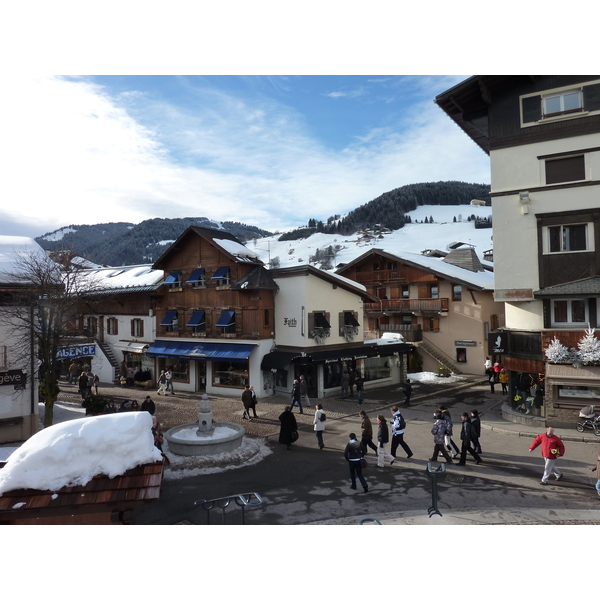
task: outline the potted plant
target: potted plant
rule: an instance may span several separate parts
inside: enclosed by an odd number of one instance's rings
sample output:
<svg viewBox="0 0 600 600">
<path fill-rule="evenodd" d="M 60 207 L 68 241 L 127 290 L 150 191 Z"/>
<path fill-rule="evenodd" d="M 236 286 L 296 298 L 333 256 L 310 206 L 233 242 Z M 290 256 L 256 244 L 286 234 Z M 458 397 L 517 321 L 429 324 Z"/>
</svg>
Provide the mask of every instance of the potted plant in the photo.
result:
<svg viewBox="0 0 600 600">
<path fill-rule="evenodd" d="M 93 415 L 99 415 L 104 414 L 104 408 L 108 402 L 108 398 L 100 395 L 91 395 L 82 401 L 82 407 L 86 409 L 86 416 Z"/>
</svg>

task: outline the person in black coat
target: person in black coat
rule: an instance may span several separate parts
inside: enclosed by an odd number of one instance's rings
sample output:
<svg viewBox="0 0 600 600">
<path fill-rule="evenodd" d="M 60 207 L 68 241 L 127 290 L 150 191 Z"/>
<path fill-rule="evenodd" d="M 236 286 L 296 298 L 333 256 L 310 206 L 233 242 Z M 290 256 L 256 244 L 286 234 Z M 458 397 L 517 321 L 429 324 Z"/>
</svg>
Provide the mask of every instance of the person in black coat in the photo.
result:
<svg viewBox="0 0 600 600">
<path fill-rule="evenodd" d="M 294 405 L 294 404 L 298 404 L 300 414 L 303 414 L 303 408 L 301 402 L 301 394 L 299 382 L 297 379 L 295 379 L 293 385 L 291 393 L 291 398 L 290 411 Z"/>
<path fill-rule="evenodd" d="M 394 463 L 395 459 L 386 449 L 386 445 L 389 441 L 389 431 L 385 417 L 381 414 L 377 416 L 378 422 L 378 438 L 379 446 L 377 456 L 378 456 L 376 468 L 384 468 L 385 458 L 390 458 L 390 465 Z"/>
<path fill-rule="evenodd" d="M 140 408 L 140 410 L 149 412 L 152 415 L 156 414 L 155 413 L 155 404 L 152 400 L 150 396 L 146 396 L 146 397 Z"/>
<path fill-rule="evenodd" d="M 298 429 L 296 420 L 289 406 L 286 406 L 283 413 L 279 417 L 281 425 L 280 426 L 279 443 L 286 445 L 288 450 L 291 449 L 291 445 L 294 441 L 292 437 L 292 432 L 297 432 Z"/>
<path fill-rule="evenodd" d="M 466 462 L 466 455 L 468 451 L 471 454 L 475 460 L 476 464 L 480 464 L 482 461 L 480 457 L 477 453 L 471 446 L 473 439 L 473 430 L 468 413 L 464 412 L 461 416 L 462 424 L 461 434 L 460 436 L 462 444 L 459 465 L 465 466 Z"/>
<path fill-rule="evenodd" d="M 479 454 L 483 453 L 481 447 L 479 440 L 481 433 L 481 423 L 478 411 L 475 409 L 471 411 L 470 421 L 471 419 L 473 444 L 475 451 Z"/>
</svg>

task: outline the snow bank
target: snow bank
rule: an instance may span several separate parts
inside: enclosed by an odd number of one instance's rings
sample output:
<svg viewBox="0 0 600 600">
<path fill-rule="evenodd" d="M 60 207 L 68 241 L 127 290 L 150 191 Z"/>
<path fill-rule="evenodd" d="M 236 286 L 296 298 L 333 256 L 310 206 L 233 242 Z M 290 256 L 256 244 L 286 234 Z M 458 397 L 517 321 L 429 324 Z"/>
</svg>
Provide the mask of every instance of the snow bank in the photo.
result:
<svg viewBox="0 0 600 600">
<path fill-rule="evenodd" d="M 84 485 L 96 475 L 104 474 L 111 478 L 122 474 L 129 469 L 145 463 L 162 460 L 161 452 L 154 446 L 152 431 L 152 417 L 147 411 L 122 413 L 83 418 L 54 425 L 37 433 L 11 454 L 4 468 L 0 470 L 0 494 L 17 489 L 57 490 L 64 486 Z"/>
</svg>

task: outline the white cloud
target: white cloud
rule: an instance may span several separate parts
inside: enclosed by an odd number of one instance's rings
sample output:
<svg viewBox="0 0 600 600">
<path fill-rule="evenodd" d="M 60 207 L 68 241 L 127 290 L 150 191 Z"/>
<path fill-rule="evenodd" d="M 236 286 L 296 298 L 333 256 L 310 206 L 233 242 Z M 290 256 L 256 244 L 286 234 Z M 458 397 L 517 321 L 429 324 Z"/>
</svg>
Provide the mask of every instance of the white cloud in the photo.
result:
<svg viewBox="0 0 600 600">
<path fill-rule="evenodd" d="M 398 122 L 357 139 L 341 152 L 334 152 L 311 137 L 303 117 L 294 110 L 263 97 L 250 101 L 208 89 L 192 89 L 194 109 L 167 104 L 133 90 L 112 99 L 104 89 L 83 79 L 46 78 L 16 80 L 2 100 L 1 123 L 2 131 L 3 197 L 9 199 L 0 209 L 0 221 L 28 222 L 44 233 L 65 225 L 117 221 L 139 222 L 152 217 L 204 216 L 217 220 L 236 220 L 274 230 L 348 211 L 386 191 L 410 183 L 451 179 L 478 182 L 489 181 L 488 157 L 433 104 L 433 96 L 413 108 Z"/>
</svg>

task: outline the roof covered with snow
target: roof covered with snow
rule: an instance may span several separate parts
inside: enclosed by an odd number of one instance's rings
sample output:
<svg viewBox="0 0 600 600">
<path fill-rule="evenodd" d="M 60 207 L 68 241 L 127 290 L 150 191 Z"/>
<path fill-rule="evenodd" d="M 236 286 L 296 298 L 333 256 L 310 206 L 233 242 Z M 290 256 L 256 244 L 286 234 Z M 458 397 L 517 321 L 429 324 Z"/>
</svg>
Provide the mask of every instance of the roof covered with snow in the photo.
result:
<svg viewBox="0 0 600 600">
<path fill-rule="evenodd" d="M 19 254 L 38 254 L 45 255 L 44 251 L 38 243 L 33 238 L 18 236 L 6 236 L 2 235 L 0 238 L 0 282 L 6 283 L 12 281 L 8 274 L 17 270 L 16 262 L 18 259 Z"/>
</svg>

